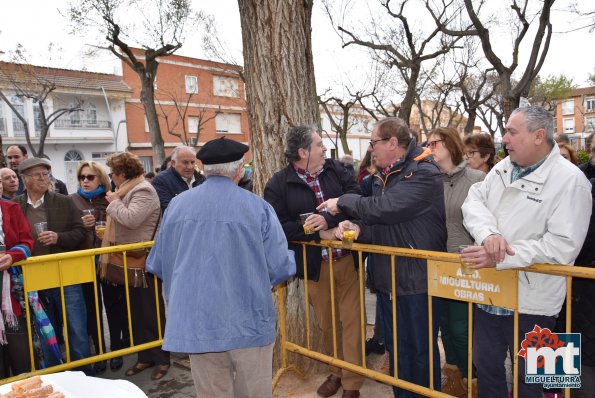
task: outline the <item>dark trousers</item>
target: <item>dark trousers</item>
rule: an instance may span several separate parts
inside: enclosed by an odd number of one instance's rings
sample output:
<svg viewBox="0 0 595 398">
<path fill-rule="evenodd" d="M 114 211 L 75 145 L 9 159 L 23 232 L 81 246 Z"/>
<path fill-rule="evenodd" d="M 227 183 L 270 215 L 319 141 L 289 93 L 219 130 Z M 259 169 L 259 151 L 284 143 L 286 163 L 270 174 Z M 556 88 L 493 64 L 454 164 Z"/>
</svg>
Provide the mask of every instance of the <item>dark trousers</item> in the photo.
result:
<svg viewBox="0 0 595 398">
<path fill-rule="evenodd" d="M 146 277 L 148 288 L 130 288 L 130 302 L 131 306 L 134 343 L 136 345 L 149 342 L 154 341 L 159 339 L 157 324 L 157 318 L 155 294 L 155 283 L 153 274 L 146 273 Z M 146 350 L 138 353 L 138 362 L 145 363 L 153 363 L 157 365 L 170 365 L 170 353 L 159 347 Z M 158 278 L 158 298 L 162 337 L 165 329 L 165 313 L 164 302 L 162 292 L 162 281 Z"/>
<path fill-rule="evenodd" d="M 429 341 L 428 330 L 429 326 L 428 315 L 428 297 L 425 293 L 416 295 L 398 296 L 396 301 L 397 321 L 397 344 L 398 366 L 398 378 L 429 388 Z M 394 376 L 394 360 L 392 318 L 392 303 L 389 295 L 378 292 L 378 302 L 381 307 L 381 314 L 384 331 L 385 345 L 390 357 L 390 374 Z M 433 297 L 432 304 L 433 316 L 432 320 L 433 328 L 432 334 L 433 340 L 433 349 L 434 389 L 439 392 L 441 387 L 440 359 L 437 341 L 440 313 L 440 299 Z M 419 395 L 399 388 L 393 387 L 394 397 L 422 397 Z"/>
<path fill-rule="evenodd" d="M 113 351 L 129 347 L 130 343 L 126 304 L 125 291 L 124 287 L 115 285 L 109 283 L 101 282 L 101 288 L 103 295 L 103 302 L 105 307 L 110 337 L 110 350 Z"/>
<path fill-rule="evenodd" d="M 468 303 L 449 299 L 442 299 L 440 327 L 441 331 L 441 338 L 443 343 L 446 359 L 446 363 L 457 366 L 465 379 L 468 375 Z"/>
<path fill-rule="evenodd" d="M 17 319 L 18 323 L 17 327 L 13 329 L 5 322 L 5 328 L 7 341 L 7 345 L 0 345 L 0 378 L 6 378 L 31 371 L 31 366 L 26 321 L 24 316 Z"/>
<path fill-rule="evenodd" d="M 100 354 L 99 345 L 98 327 L 95 300 L 95 291 L 93 283 L 82 284 L 87 316 L 87 331 L 91 338 L 95 349 L 95 355 Z M 106 352 L 104 335 L 103 330 L 103 320 L 102 322 L 103 314 L 102 296 L 101 293 L 100 284 L 98 281 L 97 286 L 97 291 L 99 307 L 99 327 L 101 331 L 101 344 L 103 352 Z"/>
<path fill-rule="evenodd" d="M 477 373 L 479 398 L 500 398 L 508 396 L 504 363 L 508 349 L 512 358 L 518 354 L 513 352 L 514 346 L 514 315 L 503 316 L 491 314 L 479 308 L 475 308 L 474 315 L 473 360 Z M 518 332 L 519 350 L 526 333 L 530 332 L 536 325 L 553 330 L 556 320 L 554 316 L 546 316 L 523 314 L 519 314 L 519 328 Z M 518 366 L 518 386 L 519 397 L 526 398 L 542 398 L 543 390 L 542 384 L 525 384 L 525 361 L 523 357 L 519 357 Z"/>
</svg>

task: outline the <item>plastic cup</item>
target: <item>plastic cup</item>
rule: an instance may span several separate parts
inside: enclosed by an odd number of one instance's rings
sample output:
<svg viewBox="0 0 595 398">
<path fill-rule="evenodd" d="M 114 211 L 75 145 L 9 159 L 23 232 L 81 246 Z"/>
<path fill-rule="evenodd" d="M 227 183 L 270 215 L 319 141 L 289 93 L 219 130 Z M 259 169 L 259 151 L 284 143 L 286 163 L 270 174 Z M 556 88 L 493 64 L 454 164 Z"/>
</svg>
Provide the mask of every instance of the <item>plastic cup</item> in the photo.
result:
<svg viewBox="0 0 595 398">
<path fill-rule="evenodd" d="M 473 275 L 473 274 L 475 270 L 474 270 L 468 267 L 475 265 L 474 263 L 470 263 L 464 262 L 462 260 L 460 261 L 461 265 L 461 273 L 464 275 Z M 460 245 L 459 248 L 459 253 L 462 253 L 466 248 L 471 247 L 473 246 L 471 245 Z"/>
<path fill-rule="evenodd" d="M 43 232 L 48 230 L 47 223 L 48 222 L 40 222 L 34 224 L 34 229 L 37 235 L 39 235 Z"/>
<path fill-rule="evenodd" d="M 94 215 L 94 209 L 84 209 L 82 210 L 83 214 L 84 215 Z"/>
<path fill-rule="evenodd" d="M 102 240 L 103 239 L 106 226 L 106 222 L 102 221 L 97 221 L 95 225 L 95 231 L 98 238 Z"/>
<path fill-rule="evenodd" d="M 349 249 L 351 248 L 356 236 L 356 232 L 354 228 L 345 227 L 343 233 L 342 241 L 343 247 Z"/>
<path fill-rule="evenodd" d="M 315 213 L 311 212 L 310 213 L 306 213 L 300 214 L 300 221 L 303 227 L 305 235 L 306 234 L 314 234 L 315 232 L 316 231 L 312 229 L 306 225 L 305 224 L 306 219 L 311 215 Z"/>
</svg>

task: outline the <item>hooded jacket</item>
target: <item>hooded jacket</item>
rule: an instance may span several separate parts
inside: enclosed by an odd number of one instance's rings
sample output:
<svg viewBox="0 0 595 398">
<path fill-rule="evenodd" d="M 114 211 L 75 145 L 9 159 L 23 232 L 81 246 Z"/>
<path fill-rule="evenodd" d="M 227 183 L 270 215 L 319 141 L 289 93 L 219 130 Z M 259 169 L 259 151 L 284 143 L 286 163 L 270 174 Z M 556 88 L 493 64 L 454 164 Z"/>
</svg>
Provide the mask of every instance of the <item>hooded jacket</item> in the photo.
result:
<svg viewBox="0 0 595 398">
<path fill-rule="evenodd" d="M 361 240 L 370 242 L 376 245 L 425 250 L 446 251 L 447 234 L 446 230 L 444 196 L 442 177 L 440 170 L 432 158 L 429 150 L 417 146 L 413 139 L 405 155 L 392 167 L 387 175 L 375 174 L 371 198 L 352 194 L 342 195 L 338 202 L 339 209 L 345 214 L 360 221 L 362 228 Z M 427 294 L 427 262 L 423 259 L 396 257 L 396 275 L 397 295 Z M 373 262 L 372 271 L 375 290 L 391 295 L 391 257 L 387 255 L 372 254 Z"/>
</svg>

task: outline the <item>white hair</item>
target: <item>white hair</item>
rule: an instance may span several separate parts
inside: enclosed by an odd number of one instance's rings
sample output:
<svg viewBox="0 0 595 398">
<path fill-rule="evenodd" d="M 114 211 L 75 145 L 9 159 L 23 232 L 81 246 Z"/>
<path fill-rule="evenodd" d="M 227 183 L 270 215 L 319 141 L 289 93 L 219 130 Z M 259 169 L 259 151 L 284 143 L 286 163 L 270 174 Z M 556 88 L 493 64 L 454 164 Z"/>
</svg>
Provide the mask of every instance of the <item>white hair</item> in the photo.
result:
<svg viewBox="0 0 595 398">
<path fill-rule="evenodd" d="M 188 146 L 177 146 L 172 152 L 171 156 L 171 160 L 177 160 L 177 158 L 178 154 L 184 150 L 187 150 L 194 154 L 195 154 L 195 150 L 192 148 Z"/>
<path fill-rule="evenodd" d="M 203 165 L 204 167 L 204 175 L 206 176 L 219 175 L 228 177 L 232 179 L 235 178 L 237 170 L 239 166 L 244 164 L 244 158 L 242 157 L 241 159 L 236 161 L 225 163 L 207 165 Z"/>
</svg>

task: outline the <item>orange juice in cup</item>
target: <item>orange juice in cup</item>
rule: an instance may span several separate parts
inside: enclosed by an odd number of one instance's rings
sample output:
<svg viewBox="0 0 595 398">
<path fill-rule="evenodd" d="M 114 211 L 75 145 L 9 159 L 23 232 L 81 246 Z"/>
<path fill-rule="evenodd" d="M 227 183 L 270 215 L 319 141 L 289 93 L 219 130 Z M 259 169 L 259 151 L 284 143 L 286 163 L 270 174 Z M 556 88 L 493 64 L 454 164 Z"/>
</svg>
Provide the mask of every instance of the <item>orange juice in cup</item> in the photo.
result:
<svg viewBox="0 0 595 398">
<path fill-rule="evenodd" d="M 343 247 L 349 249 L 351 248 L 356 236 L 356 232 L 354 228 L 345 227 L 343 233 L 342 244 L 343 242 Z"/>
<path fill-rule="evenodd" d="M 101 240 L 103 239 L 106 226 L 106 222 L 102 221 L 97 221 L 95 225 L 95 230 L 97 237 Z"/>
<path fill-rule="evenodd" d="M 306 213 L 300 214 L 300 220 L 304 230 L 305 235 L 306 234 L 314 234 L 316 231 L 305 224 L 307 218 L 314 213 L 310 212 L 311 213 Z"/>
</svg>

